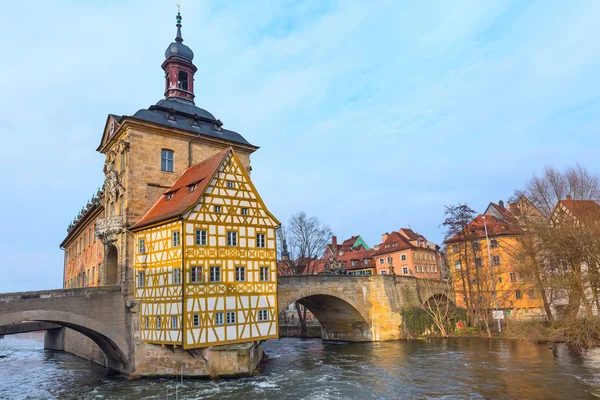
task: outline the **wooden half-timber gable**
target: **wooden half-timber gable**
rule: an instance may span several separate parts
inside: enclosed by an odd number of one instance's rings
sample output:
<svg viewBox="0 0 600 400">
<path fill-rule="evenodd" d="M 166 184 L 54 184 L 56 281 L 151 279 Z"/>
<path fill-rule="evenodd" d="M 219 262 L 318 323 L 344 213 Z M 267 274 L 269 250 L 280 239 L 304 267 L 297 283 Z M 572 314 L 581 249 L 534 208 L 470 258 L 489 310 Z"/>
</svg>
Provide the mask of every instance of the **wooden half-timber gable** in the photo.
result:
<svg viewBox="0 0 600 400">
<path fill-rule="evenodd" d="M 156 205 L 132 228 L 136 233 L 136 295 L 141 301 L 141 340 L 152 343 L 181 345 L 185 348 L 191 348 L 268 339 L 278 337 L 277 316 L 277 285 L 275 228 L 280 224 L 267 209 L 234 151 L 228 149 L 187 170 L 182 176 L 158 201 Z M 202 191 L 197 201 L 175 215 L 177 203 L 167 203 L 174 200 L 187 205 L 184 195 L 191 195 L 195 190 Z M 182 262 L 186 270 L 181 273 L 181 284 L 172 285 L 173 269 L 182 267 Z M 179 249 L 173 249 L 173 232 L 182 228 Z M 211 267 L 219 267 L 220 277 L 219 282 L 211 282 Z M 244 281 L 236 280 L 236 267 L 244 267 Z M 177 324 L 178 330 L 170 329 L 172 318 L 181 316 L 183 320 Z M 139 272 L 145 273 L 145 287 L 139 287 Z M 227 242 L 229 232 L 235 232 L 236 243 Z M 198 274 L 196 282 L 192 282 L 192 267 L 197 267 Z M 258 247 L 257 237 L 264 234 L 264 247 Z M 157 221 L 162 206 L 167 220 Z M 145 253 L 140 255 L 140 238 L 144 241 Z M 228 321 L 227 313 L 234 313 L 236 322 Z M 161 316 L 161 330 L 156 330 L 156 319 Z M 180 296 L 182 286 L 185 300 Z"/>
</svg>

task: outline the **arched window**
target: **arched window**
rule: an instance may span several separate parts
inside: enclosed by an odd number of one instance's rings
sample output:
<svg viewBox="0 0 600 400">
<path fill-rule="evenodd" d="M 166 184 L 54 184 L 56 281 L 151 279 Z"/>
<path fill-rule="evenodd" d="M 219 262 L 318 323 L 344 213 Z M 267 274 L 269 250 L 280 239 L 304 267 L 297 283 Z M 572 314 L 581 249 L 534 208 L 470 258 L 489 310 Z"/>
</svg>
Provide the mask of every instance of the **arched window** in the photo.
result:
<svg viewBox="0 0 600 400">
<path fill-rule="evenodd" d="M 169 172 L 173 172 L 174 170 L 174 152 L 171 150 L 166 149 L 162 149 L 161 152 L 161 170 L 164 171 Z"/>
<path fill-rule="evenodd" d="M 183 71 L 179 71 L 178 74 L 178 88 L 184 90 L 188 91 L 188 75 L 187 73 Z"/>
</svg>

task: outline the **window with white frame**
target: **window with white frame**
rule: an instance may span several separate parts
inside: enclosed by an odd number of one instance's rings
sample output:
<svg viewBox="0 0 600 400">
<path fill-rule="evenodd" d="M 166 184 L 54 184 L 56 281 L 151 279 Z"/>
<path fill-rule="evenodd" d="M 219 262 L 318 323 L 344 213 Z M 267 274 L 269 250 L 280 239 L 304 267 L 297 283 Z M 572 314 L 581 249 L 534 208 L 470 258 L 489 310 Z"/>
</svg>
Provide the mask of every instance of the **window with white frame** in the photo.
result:
<svg viewBox="0 0 600 400">
<path fill-rule="evenodd" d="M 383 258 L 379 258 L 379 264 L 383 264 L 384 263 L 384 259 Z"/>
<path fill-rule="evenodd" d="M 172 246 L 174 247 L 178 247 L 180 244 L 180 232 L 178 231 L 173 231 L 172 234 Z"/>
<path fill-rule="evenodd" d="M 403 274 L 406 274 L 404 275 L 408 274 L 408 267 L 403 267 Z"/>
<path fill-rule="evenodd" d="M 246 279 L 246 268 L 243 266 L 237 266 L 236 269 L 236 281 L 239 282 L 244 282 Z"/>
<path fill-rule="evenodd" d="M 178 317 L 176 316 L 172 316 L 171 321 L 171 329 L 178 329 Z"/>
<path fill-rule="evenodd" d="M 210 276 L 209 278 L 210 282 L 220 282 L 221 278 L 221 267 L 219 266 L 211 266 L 210 269 Z"/>
<path fill-rule="evenodd" d="M 214 207 L 215 213 L 221 213 L 222 211 L 222 207 L 220 206 L 216 206 Z"/>
<path fill-rule="evenodd" d="M 258 310 L 258 320 L 261 321 L 268 321 L 268 310 L 264 309 L 266 310 Z"/>
<path fill-rule="evenodd" d="M 226 315 L 226 323 L 229 324 L 235 324 L 236 322 L 236 312 L 227 312 Z"/>
<path fill-rule="evenodd" d="M 179 284 L 181 283 L 181 279 L 180 268 L 174 268 L 172 272 L 173 280 L 173 284 Z"/>
<path fill-rule="evenodd" d="M 490 241 L 490 246 L 493 250 L 494 249 L 498 248 L 498 242 L 497 238 L 491 238 Z"/>
<path fill-rule="evenodd" d="M 265 282 L 270 280 L 269 273 L 269 267 L 260 267 L 260 281 Z"/>
<path fill-rule="evenodd" d="M 454 266 L 455 266 L 455 270 L 461 270 L 462 266 L 461 267 L 461 262 L 459 261 L 455 261 Z"/>
<path fill-rule="evenodd" d="M 197 246 L 205 246 L 207 243 L 207 231 L 205 230 L 196 230 L 195 233 L 195 242 Z"/>
<path fill-rule="evenodd" d="M 224 313 L 222 312 L 216 312 L 215 315 L 215 325 L 223 325 L 224 321 Z"/>
<path fill-rule="evenodd" d="M 173 172 L 174 170 L 174 152 L 171 150 L 166 149 L 162 149 L 161 152 L 161 170 L 164 171 L 169 172 Z"/>
<path fill-rule="evenodd" d="M 404 261 L 408 260 L 407 259 L 406 255 L 404 254 L 401 255 L 401 260 Z"/>
<path fill-rule="evenodd" d="M 228 231 L 227 234 L 227 245 L 230 246 L 237 246 L 237 232 L 233 231 Z"/>
<path fill-rule="evenodd" d="M 138 275 L 138 287 L 144 287 L 145 283 L 145 272 L 139 272 Z"/>
<path fill-rule="evenodd" d="M 261 233 L 256 235 L 256 247 L 259 248 L 265 248 L 266 246 L 265 234 L 264 234 Z"/>
<path fill-rule="evenodd" d="M 392 257 L 390 256 L 387 257 L 387 262 L 388 264 L 392 263 Z"/>
<path fill-rule="evenodd" d="M 145 252 L 145 241 L 144 239 L 140 239 L 139 242 L 139 252 L 140 254 L 144 254 Z"/>
<path fill-rule="evenodd" d="M 492 256 L 492 265 L 495 266 L 500 266 L 501 264 L 501 259 L 499 255 L 494 255 L 496 256 Z"/>
<path fill-rule="evenodd" d="M 203 281 L 203 279 L 202 266 L 193 266 L 191 267 L 191 271 L 190 282 L 193 283 L 198 283 Z"/>
<path fill-rule="evenodd" d="M 200 318 L 199 314 L 194 314 L 193 317 L 193 326 L 195 327 L 199 327 L 200 325 Z"/>
<path fill-rule="evenodd" d="M 511 272 L 509 273 L 510 281 L 511 282 L 517 282 L 517 276 L 516 272 Z"/>
</svg>

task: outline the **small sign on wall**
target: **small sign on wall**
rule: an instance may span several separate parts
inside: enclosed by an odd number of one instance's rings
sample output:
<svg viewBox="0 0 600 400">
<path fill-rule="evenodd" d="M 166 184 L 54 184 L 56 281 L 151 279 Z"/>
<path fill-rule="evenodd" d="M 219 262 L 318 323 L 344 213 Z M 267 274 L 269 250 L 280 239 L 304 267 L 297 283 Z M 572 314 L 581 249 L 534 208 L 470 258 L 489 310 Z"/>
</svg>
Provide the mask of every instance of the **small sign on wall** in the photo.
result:
<svg viewBox="0 0 600 400">
<path fill-rule="evenodd" d="M 502 310 L 494 310 L 493 312 L 492 310 L 493 318 L 493 319 L 498 320 L 502 320 L 505 318 L 504 315 L 504 311 Z"/>
</svg>

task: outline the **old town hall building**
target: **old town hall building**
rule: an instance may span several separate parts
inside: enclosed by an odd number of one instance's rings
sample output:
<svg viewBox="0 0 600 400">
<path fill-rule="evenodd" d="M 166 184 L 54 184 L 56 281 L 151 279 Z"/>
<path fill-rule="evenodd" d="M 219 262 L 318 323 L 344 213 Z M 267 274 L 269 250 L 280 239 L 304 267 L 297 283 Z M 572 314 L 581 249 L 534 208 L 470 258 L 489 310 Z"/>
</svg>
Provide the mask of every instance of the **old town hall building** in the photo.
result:
<svg viewBox="0 0 600 400">
<path fill-rule="evenodd" d="M 65 251 L 64 288 L 119 285 L 139 310 L 139 341 L 190 349 L 222 344 L 253 341 L 277 337 L 275 228 L 280 224 L 267 209 L 250 179 L 250 155 L 259 148 L 237 133 L 224 128 L 221 121 L 194 104 L 194 53 L 182 42 L 181 17 L 177 14 L 177 37 L 168 47 L 161 67 L 165 73 L 165 98 L 155 104 L 132 115 L 108 115 L 98 150 L 107 157 L 104 164 L 105 183 L 71 224 L 61 246 Z"/>
</svg>

